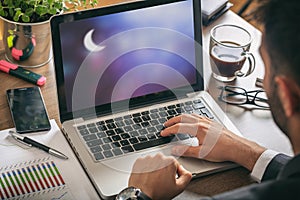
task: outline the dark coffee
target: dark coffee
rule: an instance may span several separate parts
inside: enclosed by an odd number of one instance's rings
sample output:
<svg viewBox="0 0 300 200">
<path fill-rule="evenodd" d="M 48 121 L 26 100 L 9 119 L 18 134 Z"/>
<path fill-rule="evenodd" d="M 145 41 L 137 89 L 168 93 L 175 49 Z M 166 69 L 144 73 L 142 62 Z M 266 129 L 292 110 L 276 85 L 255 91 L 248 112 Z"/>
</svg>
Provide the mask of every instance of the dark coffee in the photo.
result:
<svg viewBox="0 0 300 200">
<path fill-rule="evenodd" d="M 212 67 L 212 71 L 216 74 L 225 77 L 234 77 L 236 72 L 240 70 L 242 67 L 246 59 L 244 55 L 243 57 L 243 52 L 244 52 L 243 48 L 237 48 L 241 45 L 231 42 L 222 42 L 225 46 L 219 45 L 221 44 L 215 44 L 212 48 L 211 46 L 210 54 L 210 58 Z M 231 46 L 229 47 L 226 46 Z"/>
</svg>

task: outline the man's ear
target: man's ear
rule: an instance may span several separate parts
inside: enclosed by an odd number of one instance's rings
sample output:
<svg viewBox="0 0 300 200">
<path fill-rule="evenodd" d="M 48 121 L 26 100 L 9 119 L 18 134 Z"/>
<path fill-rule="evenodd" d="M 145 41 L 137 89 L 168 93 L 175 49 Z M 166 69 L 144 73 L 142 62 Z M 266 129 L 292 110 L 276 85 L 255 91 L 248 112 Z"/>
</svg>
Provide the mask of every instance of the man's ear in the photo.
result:
<svg viewBox="0 0 300 200">
<path fill-rule="evenodd" d="M 286 117 L 290 117 L 299 109 L 300 93 L 300 89 L 298 85 L 294 80 L 289 78 L 285 76 L 276 76 L 275 78 L 275 82 L 277 85 L 277 93 L 280 99 L 280 101 L 283 107 Z"/>
</svg>

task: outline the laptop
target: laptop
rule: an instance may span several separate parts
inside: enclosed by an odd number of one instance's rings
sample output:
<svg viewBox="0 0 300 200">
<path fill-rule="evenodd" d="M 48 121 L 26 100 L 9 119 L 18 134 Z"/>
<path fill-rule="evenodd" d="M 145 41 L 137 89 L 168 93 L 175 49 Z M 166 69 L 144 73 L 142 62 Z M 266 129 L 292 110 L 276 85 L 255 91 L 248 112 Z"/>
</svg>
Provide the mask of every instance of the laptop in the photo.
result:
<svg viewBox="0 0 300 200">
<path fill-rule="evenodd" d="M 51 20 L 51 27 L 60 119 L 64 133 L 90 179 L 100 196 L 105 199 L 113 197 L 127 186 L 129 176 L 134 162 L 137 158 L 162 152 L 167 155 L 171 155 L 170 149 L 177 144 L 197 145 L 197 138 L 184 134 L 167 137 L 160 136 L 160 131 L 164 128 L 163 123 L 170 118 L 183 113 L 195 113 L 212 119 L 223 124 L 227 128 L 239 134 L 239 132 L 208 93 L 204 91 L 201 20 L 201 11 L 200 0 L 151 0 L 119 4 L 117 5 L 55 16 Z M 196 176 L 205 175 L 234 167 L 233 163 L 214 163 L 196 159 L 179 157 L 179 162 Z"/>
</svg>

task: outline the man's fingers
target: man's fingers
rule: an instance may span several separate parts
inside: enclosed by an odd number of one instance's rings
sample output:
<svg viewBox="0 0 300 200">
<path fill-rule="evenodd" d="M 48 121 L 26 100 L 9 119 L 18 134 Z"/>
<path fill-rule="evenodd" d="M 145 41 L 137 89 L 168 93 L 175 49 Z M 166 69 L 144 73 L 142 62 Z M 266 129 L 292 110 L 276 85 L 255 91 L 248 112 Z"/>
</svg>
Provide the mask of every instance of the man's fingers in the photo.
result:
<svg viewBox="0 0 300 200">
<path fill-rule="evenodd" d="M 196 123 L 198 122 L 200 118 L 197 116 L 195 115 L 184 114 L 177 116 L 170 119 L 164 123 L 164 126 L 167 127 L 173 126 L 174 124 L 181 123 Z"/>
<path fill-rule="evenodd" d="M 165 128 L 162 132 L 161 130 L 161 135 L 163 136 L 167 136 L 179 133 L 189 134 L 195 136 L 197 135 L 198 130 L 200 127 L 193 124 L 185 123 L 179 123 L 172 126 Z"/>
<path fill-rule="evenodd" d="M 176 181 L 177 188 L 178 186 L 180 190 L 183 190 L 191 180 L 192 179 L 192 175 L 191 172 L 187 171 L 182 165 L 179 165 L 177 170 L 178 178 Z"/>
</svg>

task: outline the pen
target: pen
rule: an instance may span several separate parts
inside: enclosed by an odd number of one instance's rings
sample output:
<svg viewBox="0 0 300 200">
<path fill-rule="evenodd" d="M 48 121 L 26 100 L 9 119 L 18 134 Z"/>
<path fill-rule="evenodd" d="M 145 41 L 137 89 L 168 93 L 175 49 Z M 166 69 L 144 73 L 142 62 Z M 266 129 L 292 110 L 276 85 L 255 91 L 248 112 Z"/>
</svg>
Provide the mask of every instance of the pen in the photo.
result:
<svg viewBox="0 0 300 200">
<path fill-rule="evenodd" d="M 40 149 L 50 154 L 51 155 L 55 156 L 62 159 L 68 159 L 68 157 L 62 153 L 52 148 L 38 142 L 31 139 L 27 137 L 24 137 L 12 131 L 9 131 L 10 134 L 13 138 L 22 143 L 25 143 L 26 145 L 35 147 Z"/>
</svg>

